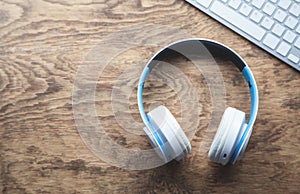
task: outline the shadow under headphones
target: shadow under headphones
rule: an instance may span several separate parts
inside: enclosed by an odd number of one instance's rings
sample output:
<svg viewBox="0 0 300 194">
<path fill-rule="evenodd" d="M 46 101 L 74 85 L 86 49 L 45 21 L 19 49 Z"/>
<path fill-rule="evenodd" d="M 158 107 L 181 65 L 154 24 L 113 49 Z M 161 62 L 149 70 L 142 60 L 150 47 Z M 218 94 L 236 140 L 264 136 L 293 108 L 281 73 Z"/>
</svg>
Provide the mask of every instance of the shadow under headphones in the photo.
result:
<svg viewBox="0 0 300 194">
<path fill-rule="evenodd" d="M 139 111 L 142 119 L 146 127 L 144 129 L 158 155 L 166 162 L 167 162 L 173 159 L 179 160 L 186 155 L 191 152 L 191 145 L 187 137 L 170 111 L 164 106 L 160 106 L 154 109 L 147 114 L 145 112 L 142 97 L 144 83 L 148 75 L 157 63 L 155 61 L 161 56 L 166 54 L 170 50 L 182 50 L 194 49 L 196 48 L 190 45 L 201 43 L 211 54 L 220 54 L 234 63 L 236 66 L 242 73 L 249 86 L 251 101 L 251 108 L 248 123 L 245 122 L 246 118 L 245 113 L 229 106 L 225 111 L 223 115 L 216 134 L 214 138 L 208 154 L 209 158 L 213 161 L 225 165 L 229 163 L 229 162 L 233 164 L 243 156 L 248 143 L 257 114 L 258 108 L 258 92 L 256 83 L 253 75 L 246 63 L 235 51 L 220 43 L 211 40 L 203 39 L 185 39 L 171 44 L 161 50 L 157 53 L 149 60 L 140 77 L 137 96 Z"/>
</svg>

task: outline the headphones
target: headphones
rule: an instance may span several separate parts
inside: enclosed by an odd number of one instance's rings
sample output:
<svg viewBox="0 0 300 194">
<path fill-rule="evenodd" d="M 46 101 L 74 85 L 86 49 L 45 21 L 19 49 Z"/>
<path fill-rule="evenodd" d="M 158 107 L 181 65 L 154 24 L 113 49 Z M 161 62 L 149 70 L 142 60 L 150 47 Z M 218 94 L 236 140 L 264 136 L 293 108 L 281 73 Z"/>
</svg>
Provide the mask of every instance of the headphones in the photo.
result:
<svg viewBox="0 0 300 194">
<path fill-rule="evenodd" d="M 167 46 L 154 55 L 148 62 L 141 75 L 138 85 L 137 99 L 140 115 L 145 125 L 144 130 L 151 142 L 157 154 L 166 162 L 170 161 L 174 159 L 179 160 L 189 153 L 191 152 L 191 145 L 187 137 L 170 111 L 164 106 L 160 106 L 152 110 L 147 114 L 145 114 L 142 96 L 145 81 L 154 66 L 158 64 L 158 59 L 171 53 L 180 51 L 180 50 L 192 53 L 195 48 L 194 44 L 201 44 L 211 53 L 215 55 L 219 55 L 233 62 L 242 73 L 249 87 L 251 102 L 251 108 L 248 123 L 246 123 L 246 116 L 245 112 L 239 110 L 228 106 L 223 115 L 220 124 L 209 151 L 208 156 L 212 161 L 225 165 L 229 163 L 233 164 L 243 156 L 251 135 L 253 126 L 258 112 L 258 92 L 256 83 L 253 75 L 246 63 L 237 53 L 228 47 L 220 43 L 211 40 L 203 39 L 186 39 L 175 42 Z"/>
</svg>

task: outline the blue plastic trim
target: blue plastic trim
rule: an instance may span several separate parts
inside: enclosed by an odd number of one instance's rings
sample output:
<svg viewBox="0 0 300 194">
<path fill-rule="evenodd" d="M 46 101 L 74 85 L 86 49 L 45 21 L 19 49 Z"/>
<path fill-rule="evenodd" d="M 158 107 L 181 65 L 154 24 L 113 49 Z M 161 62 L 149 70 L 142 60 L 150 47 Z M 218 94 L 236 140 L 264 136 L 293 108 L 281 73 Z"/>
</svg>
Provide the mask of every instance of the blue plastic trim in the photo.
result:
<svg viewBox="0 0 300 194">
<path fill-rule="evenodd" d="M 150 68 L 148 66 L 143 70 L 138 86 L 138 95 L 137 95 L 139 111 L 142 119 L 147 128 L 150 129 L 150 133 L 152 133 L 154 137 L 157 142 L 159 147 L 161 147 L 162 150 L 165 157 L 168 158 L 167 152 L 165 148 L 164 143 L 160 137 L 162 134 L 160 131 L 160 130 L 155 131 L 153 128 L 149 119 L 145 112 L 142 98 L 143 90 L 145 81 L 147 77 L 150 72 Z M 163 135 L 162 138 L 165 138 Z"/>
<path fill-rule="evenodd" d="M 248 133 L 252 131 L 253 126 L 256 119 L 257 114 L 258 110 L 258 91 L 257 87 L 256 82 L 252 73 L 249 67 L 247 66 L 246 65 L 242 71 L 243 75 L 247 82 L 249 86 L 251 102 L 251 109 L 249 118 L 248 125 L 244 133 L 243 134 L 241 139 L 235 150 L 233 155 L 231 159 L 231 163 L 234 163 L 236 160 L 241 149 L 242 149 L 244 141 L 245 141 Z"/>
<path fill-rule="evenodd" d="M 141 115 L 142 119 L 146 126 L 149 126 L 150 124 L 150 122 L 144 110 L 143 102 L 142 97 L 144 85 L 145 81 L 147 77 L 150 72 L 150 70 L 147 66 L 143 71 L 141 76 L 140 79 L 138 86 L 138 103 L 139 111 Z"/>
</svg>

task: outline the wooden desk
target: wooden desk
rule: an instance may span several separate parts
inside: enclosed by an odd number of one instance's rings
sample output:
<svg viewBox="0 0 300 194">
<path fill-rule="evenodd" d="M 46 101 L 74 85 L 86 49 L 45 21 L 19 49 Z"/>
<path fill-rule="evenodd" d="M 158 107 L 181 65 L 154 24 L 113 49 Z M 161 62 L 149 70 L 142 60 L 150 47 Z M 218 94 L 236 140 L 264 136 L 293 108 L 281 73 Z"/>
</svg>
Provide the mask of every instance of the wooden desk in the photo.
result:
<svg viewBox="0 0 300 194">
<path fill-rule="evenodd" d="M 0 162 L 0 192 L 5 193 L 213 193 L 298 193 L 300 189 L 300 151 L 299 147 L 300 137 L 300 73 L 291 68 L 186 3 L 178 0 L 153 1 L 147 0 L 104 1 L 96 0 L 79 1 L 57 0 L 29 0 L 23 1 L 5 0 L 0 2 Z M 115 167 L 100 160 L 85 146 L 77 131 L 72 112 L 72 90 L 77 70 L 87 54 L 101 40 L 112 33 L 135 24 L 147 24 L 167 25 L 184 30 L 192 37 L 210 38 L 223 43 L 237 51 L 247 62 L 255 75 L 260 95 L 260 106 L 257 121 L 246 153 L 242 160 L 234 166 L 222 167 L 209 161 L 206 154 L 202 156 L 197 151 L 204 135 L 200 132 L 208 126 L 210 106 L 208 93 L 203 93 L 200 100 L 203 109 L 199 129 L 192 141 L 193 152 L 179 163 L 173 162 L 155 169 L 139 171 L 130 171 Z M 220 65 L 224 75 L 228 104 L 249 112 L 247 90 L 244 83 L 239 85 L 240 73 L 229 65 Z M 139 59 L 149 59 L 158 49 L 148 48 L 135 50 L 119 57 L 120 72 L 126 70 L 125 65 L 137 59 L 137 52 Z M 128 136 L 113 132 L 111 136 L 120 144 L 137 148 L 151 148 L 145 136 Z M 112 115 L 101 112 L 109 103 L 102 102 L 100 97 L 96 108 L 100 117 L 106 119 L 113 124 L 105 126 L 107 132 L 121 129 Z M 162 87 L 163 94 L 171 94 L 172 100 L 163 99 L 173 113 L 180 111 L 172 92 Z M 134 91 L 130 100 L 131 112 L 136 120 L 141 122 L 138 114 Z M 110 90 L 110 84 L 106 81 L 111 78 L 108 72 L 98 81 Z M 185 67 L 180 67 L 192 78 L 195 72 Z M 156 98 L 149 96 L 149 103 Z M 199 84 L 198 91 L 203 91 Z M 118 76 L 118 70 L 113 75 Z"/>
</svg>

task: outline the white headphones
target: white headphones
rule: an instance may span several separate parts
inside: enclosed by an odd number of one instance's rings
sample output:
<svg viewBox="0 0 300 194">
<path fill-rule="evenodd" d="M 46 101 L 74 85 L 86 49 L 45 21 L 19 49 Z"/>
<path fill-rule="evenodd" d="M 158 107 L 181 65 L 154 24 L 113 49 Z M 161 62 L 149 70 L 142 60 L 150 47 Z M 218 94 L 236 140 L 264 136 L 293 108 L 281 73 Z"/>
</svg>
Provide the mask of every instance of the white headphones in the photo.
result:
<svg viewBox="0 0 300 194">
<path fill-rule="evenodd" d="M 167 162 L 173 159 L 179 160 L 186 155 L 191 152 L 191 144 L 175 118 L 165 106 L 160 106 L 152 110 L 146 115 L 143 104 L 142 97 L 144 83 L 148 75 L 157 63 L 157 59 L 170 52 L 175 52 L 179 50 L 185 50 L 189 52 L 193 52 L 193 44 L 201 44 L 211 53 L 221 55 L 235 64 L 242 73 L 249 86 L 251 101 L 251 111 L 249 117 L 248 124 L 245 122 L 246 118 L 245 113 L 232 107 L 228 107 L 223 114 L 219 127 L 215 136 L 208 154 L 209 158 L 213 161 L 225 165 L 229 162 L 233 164 L 239 159 L 241 158 L 247 146 L 257 114 L 258 108 L 258 92 L 256 82 L 250 69 L 245 62 L 236 52 L 222 44 L 211 40 L 203 39 L 186 39 L 171 44 L 164 48 L 153 56 L 144 69 L 139 80 L 137 97 L 139 110 L 142 120 L 146 126 L 144 129 L 157 153 L 165 162 Z"/>
</svg>

